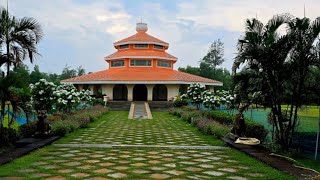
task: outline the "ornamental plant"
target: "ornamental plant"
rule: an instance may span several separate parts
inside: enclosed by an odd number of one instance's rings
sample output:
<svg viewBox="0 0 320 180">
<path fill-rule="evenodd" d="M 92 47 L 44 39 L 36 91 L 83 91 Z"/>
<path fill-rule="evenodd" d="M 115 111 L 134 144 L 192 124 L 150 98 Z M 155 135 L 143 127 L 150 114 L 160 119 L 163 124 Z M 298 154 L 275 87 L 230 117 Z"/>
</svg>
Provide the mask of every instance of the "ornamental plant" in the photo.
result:
<svg viewBox="0 0 320 180">
<path fill-rule="evenodd" d="M 199 110 L 201 103 L 202 105 L 203 99 L 203 93 L 206 89 L 205 86 L 199 83 L 195 83 L 193 84 L 192 84 L 188 87 L 187 92 L 185 96 L 186 98 L 190 100 L 192 104 L 196 105 Z"/>
<path fill-rule="evenodd" d="M 53 93 L 54 97 L 55 101 L 56 99 L 55 106 L 58 111 L 66 112 L 69 112 L 77 106 L 80 102 L 80 94 L 72 84 L 60 84 Z"/>
<path fill-rule="evenodd" d="M 56 89 L 56 85 L 54 83 L 46 81 L 45 79 L 40 79 L 38 83 L 32 84 L 29 85 L 31 92 L 31 102 L 33 105 L 35 110 L 37 111 L 44 110 L 48 112 L 51 111 L 52 107 L 53 106 L 55 102 L 55 98 L 53 96 Z"/>
</svg>

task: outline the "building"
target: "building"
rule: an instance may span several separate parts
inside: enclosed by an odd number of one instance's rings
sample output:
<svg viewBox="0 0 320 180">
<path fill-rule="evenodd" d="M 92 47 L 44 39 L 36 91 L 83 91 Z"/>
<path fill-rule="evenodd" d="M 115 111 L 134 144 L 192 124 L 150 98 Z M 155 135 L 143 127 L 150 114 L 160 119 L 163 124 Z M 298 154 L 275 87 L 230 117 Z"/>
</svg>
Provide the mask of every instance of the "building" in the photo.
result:
<svg viewBox="0 0 320 180">
<path fill-rule="evenodd" d="M 136 29 L 137 33 L 131 36 L 116 42 L 113 44 L 117 52 L 105 57 L 105 61 L 108 63 L 109 67 L 108 69 L 93 73 L 68 79 L 62 81 L 62 83 L 70 83 L 75 85 L 79 90 L 84 89 L 90 89 L 93 94 L 107 95 L 109 100 L 118 101 L 167 101 L 171 100 L 178 95 L 180 90 L 193 83 L 200 83 L 204 85 L 208 88 L 212 88 L 215 86 L 222 86 L 221 82 L 174 70 L 174 65 L 178 59 L 174 56 L 167 53 L 166 51 L 169 47 L 169 44 L 148 34 L 147 33 L 148 28 L 146 23 L 137 23 Z"/>
</svg>

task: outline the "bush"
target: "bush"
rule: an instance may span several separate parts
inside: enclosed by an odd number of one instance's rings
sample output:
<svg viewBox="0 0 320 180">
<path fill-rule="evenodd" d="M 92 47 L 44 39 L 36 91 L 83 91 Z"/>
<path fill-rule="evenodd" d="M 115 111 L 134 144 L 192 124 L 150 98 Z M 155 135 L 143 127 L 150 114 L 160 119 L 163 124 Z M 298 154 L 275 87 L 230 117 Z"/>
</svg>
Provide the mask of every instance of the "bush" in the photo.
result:
<svg viewBox="0 0 320 180">
<path fill-rule="evenodd" d="M 218 138 L 220 138 L 224 137 L 228 135 L 230 131 L 230 127 L 227 126 L 216 122 L 212 122 L 214 123 L 210 124 L 208 128 L 210 132 L 210 135 L 212 135 Z"/>
<path fill-rule="evenodd" d="M 245 135 L 248 137 L 253 137 L 258 139 L 262 141 L 264 141 L 266 138 L 268 134 L 268 130 L 264 128 L 264 126 L 255 122 L 254 121 L 249 119 L 245 119 L 246 125 L 246 130 Z"/>
<path fill-rule="evenodd" d="M 177 98 L 173 103 L 173 106 L 176 107 L 180 107 L 188 105 L 188 103 L 186 99 L 181 98 Z"/>
<path fill-rule="evenodd" d="M 181 114 L 183 110 L 180 108 L 170 108 L 169 111 L 169 113 L 175 116 L 181 117 Z"/>
<path fill-rule="evenodd" d="M 191 123 L 192 118 L 194 118 L 202 115 L 200 111 L 182 111 L 181 114 L 181 118 L 182 118 L 190 123 Z"/>
<path fill-rule="evenodd" d="M 20 126 L 19 128 L 19 132 L 20 136 L 24 138 L 25 137 L 30 137 L 36 133 L 37 129 L 37 121 L 36 121 L 26 124 Z"/>
<path fill-rule="evenodd" d="M 214 111 L 205 111 L 204 114 L 209 118 L 211 118 L 220 123 L 223 124 L 232 125 L 235 119 L 236 118 L 232 115 L 230 115 L 227 113 L 220 111 L 212 110 Z"/>
<path fill-rule="evenodd" d="M 213 110 L 211 111 L 200 111 L 193 107 L 183 107 L 181 108 L 176 108 L 170 109 L 169 113 L 174 114 L 172 115 L 178 116 L 192 124 L 197 126 L 200 130 L 206 134 L 211 134 L 217 137 L 222 137 L 226 135 L 226 134 L 230 132 L 230 125 L 233 125 L 236 117 L 225 112 Z M 264 126 L 254 121 L 249 119 L 245 119 L 246 129 L 245 136 L 249 137 L 253 137 L 263 141 L 265 140 L 268 133 L 268 130 L 264 128 Z"/>
<path fill-rule="evenodd" d="M 12 145 L 17 141 L 19 140 L 19 137 L 16 130 L 11 128 L 0 128 L 0 147 L 6 147 Z"/>
<path fill-rule="evenodd" d="M 75 112 L 72 114 L 65 115 L 65 116 L 52 122 L 51 125 L 51 130 L 52 134 L 59 135 L 63 136 L 64 135 L 72 132 L 80 128 L 84 128 L 88 127 L 89 123 L 94 121 L 96 120 L 107 112 L 108 112 L 108 109 L 102 106 L 95 106 L 93 107 Z"/>
<path fill-rule="evenodd" d="M 70 133 L 79 128 L 78 124 L 74 124 L 74 122 L 72 121 L 65 121 L 61 119 L 57 120 L 53 122 L 52 121 L 51 131 L 53 134 L 63 136 L 66 134 Z"/>
<path fill-rule="evenodd" d="M 259 139 L 259 140 L 264 141 L 268 133 L 268 130 L 264 128 L 264 126 L 254 121 L 249 119 L 245 119 L 246 127 L 246 129 L 245 136 L 249 137 L 253 137 Z M 208 118 L 212 118 L 213 120 L 218 122 L 222 124 L 231 125 L 233 125 L 235 120 L 235 115 L 231 115 L 225 112 L 219 111 L 208 111 L 204 113 Z"/>
</svg>

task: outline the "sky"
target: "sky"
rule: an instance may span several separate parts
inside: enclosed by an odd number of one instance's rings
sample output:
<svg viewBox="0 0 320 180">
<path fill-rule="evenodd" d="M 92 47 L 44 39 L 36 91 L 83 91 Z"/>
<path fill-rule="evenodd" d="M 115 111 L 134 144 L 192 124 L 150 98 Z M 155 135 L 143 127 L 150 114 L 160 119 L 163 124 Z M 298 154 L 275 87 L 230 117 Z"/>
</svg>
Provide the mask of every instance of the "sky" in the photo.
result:
<svg viewBox="0 0 320 180">
<path fill-rule="evenodd" d="M 80 0 L 9 0 L 9 12 L 18 18 L 27 17 L 33 17 L 41 24 L 44 32 L 44 37 L 37 47 L 40 54 L 34 64 L 27 63 L 31 71 L 35 64 L 40 66 L 41 71 L 52 73 L 60 73 L 66 65 L 75 68 L 82 65 L 88 73 L 106 69 L 108 67 L 104 57 L 116 51 L 113 47 L 113 43 L 136 33 L 135 29 L 136 23 L 142 21 L 148 24 L 149 34 L 169 43 L 169 48 L 167 52 L 179 58 L 174 68 L 189 66 L 198 66 L 201 58 L 207 53 L 209 46 L 214 40 L 221 39 L 225 47 L 225 62 L 220 66 L 230 70 L 237 50 L 236 48 L 237 42 L 245 30 L 244 23 L 247 18 L 257 18 L 265 23 L 275 14 L 289 13 L 297 17 L 303 17 L 305 4 L 305 15 L 313 20 L 320 15 L 320 0 L 203 0 Z M 0 0 L 0 6 L 6 7 L 6 0 Z"/>
</svg>

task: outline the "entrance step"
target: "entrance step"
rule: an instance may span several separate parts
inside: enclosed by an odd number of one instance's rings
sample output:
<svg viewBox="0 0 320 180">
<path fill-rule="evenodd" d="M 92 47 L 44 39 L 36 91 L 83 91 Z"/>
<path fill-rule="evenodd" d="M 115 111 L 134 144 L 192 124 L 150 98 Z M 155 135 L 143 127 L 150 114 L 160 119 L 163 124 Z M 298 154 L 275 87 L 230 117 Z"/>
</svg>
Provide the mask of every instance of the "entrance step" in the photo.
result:
<svg viewBox="0 0 320 180">
<path fill-rule="evenodd" d="M 128 118 L 131 119 L 152 119 L 152 116 L 150 108 L 148 103 L 146 102 L 132 102 L 131 105 Z"/>
</svg>

